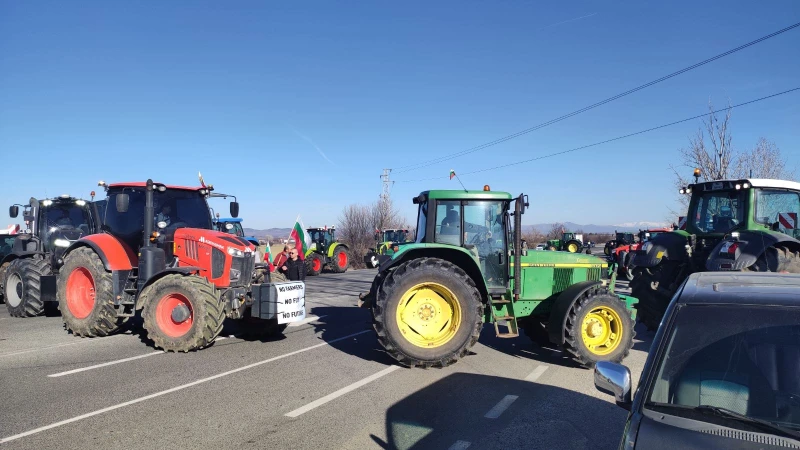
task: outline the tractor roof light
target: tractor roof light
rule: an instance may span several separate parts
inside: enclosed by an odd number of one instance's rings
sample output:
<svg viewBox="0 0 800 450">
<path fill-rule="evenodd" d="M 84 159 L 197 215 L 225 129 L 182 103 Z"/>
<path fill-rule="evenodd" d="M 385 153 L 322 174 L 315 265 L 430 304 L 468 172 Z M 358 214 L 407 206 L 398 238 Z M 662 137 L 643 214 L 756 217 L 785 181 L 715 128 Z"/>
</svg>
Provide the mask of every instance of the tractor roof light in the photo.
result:
<svg viewBox="0 0 800 450">
<path fill-rule="evenodd" d="M 75 201 L 76 205 L 81 206 L 83 206 L 87 203 L 83 200 L 80 199 Z"/>
<path fill-rule="evenodd" d="M 48 199 L 41 202 L 43 206 L 48 206 L 52 205 L 53 201 Z"/>
<path fill-rule="evenodd" d="M 162 192 L 166 191 L 166 186 L 162 185 L 157 185 L 156 189 L 160 192 Z"/>
<path fill-rule="evenodd" d="M 744 182 L 742 185 L 743 188 L 746 189 L 750 188 L 750 184 L 748 182 Z"/>
<path fill-rule="evenodd" d="M 737 231 L 735 231 L 731 233 L 731 236 L 733 239 L 738 241 L 740 237 L 740 233 Z"/>
<path fill-rule="evenodd" d="M 684 194 L 686 193 L 686 189 L 685 188 L 681 188 L 679 191 L 680 194 Z"/>
<path fill-rule="evenodd" d="M 742 187 L 742 185 L 738 183 L 736 185 L 735 183 L 735 188 L 736 190 L 740 190 Z"/>
<path fill-rule="evenodd" d="M 98 181 L 98 186 L 107 186 L 106 182 L 102 180 Z"/>
</svg>

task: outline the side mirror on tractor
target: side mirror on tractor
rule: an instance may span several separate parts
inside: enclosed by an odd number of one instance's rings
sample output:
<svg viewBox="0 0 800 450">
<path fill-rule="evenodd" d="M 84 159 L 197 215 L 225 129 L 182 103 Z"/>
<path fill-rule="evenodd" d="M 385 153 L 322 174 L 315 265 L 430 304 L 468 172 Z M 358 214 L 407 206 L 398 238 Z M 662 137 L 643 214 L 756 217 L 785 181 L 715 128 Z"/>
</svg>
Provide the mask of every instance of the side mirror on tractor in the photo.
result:
<svg viewBox="0 0 800 450">
<path fill-rule="evenodd" d="M 235 201 L 230 203 L 230 214 L 233 218 L 237 218 L 239 214 L 239 206 L 238 202 Z"/>
<path fill-rule="evenodd" d="M 18 206 L 14 205 L 9 207 L 9 214 L 11 218 L 15 218 L 17 217 L 19 213 L 19 209 Z"/>
<path fill-rule="evenodd" d="M 129 206 L 129 195 L 125 193 L 121 193 L 116 195 L 115 203 L 116 209 L 118 213 L 127 213 Z"/>
</svg>

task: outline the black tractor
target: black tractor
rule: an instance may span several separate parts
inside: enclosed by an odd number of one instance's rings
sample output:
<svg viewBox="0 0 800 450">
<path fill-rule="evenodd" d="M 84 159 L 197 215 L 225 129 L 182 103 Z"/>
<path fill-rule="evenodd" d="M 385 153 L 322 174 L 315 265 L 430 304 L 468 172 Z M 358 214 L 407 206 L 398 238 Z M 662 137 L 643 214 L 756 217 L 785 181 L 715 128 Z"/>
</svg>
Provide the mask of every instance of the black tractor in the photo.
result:
<svg viewBox="0 0 800 450">
<path fill-rule="evenodd" d="M 63 264 L 62 256 L 67 248 L 81 237 L 98 232 L 100 223 L 97 203 L 65 195 L 55 198 L 38 200 L 32 197 L 27 205 L 15 204 L 9 208 L 10 217 L 15 218 L 19 215 L 19 207 L 23 206 L 23 218 L 25 222 L 25 230 L 15 235 L 10 250 L 0 261 L 0 292 L 12 317 L 30 317 L 57 311 L 56 284 L 57 269 Z"/>
<path fill-rule="evenodd" d="M 611 256 L 614 252 L 617 247 L 627 245 L 631 245 L 635 243 L 634 233 L 628 232 L 619 232 L 615 231 L 615 239 L 606 242 L 604 249 L 604 254 L 607 256 Z"/>
</svg>

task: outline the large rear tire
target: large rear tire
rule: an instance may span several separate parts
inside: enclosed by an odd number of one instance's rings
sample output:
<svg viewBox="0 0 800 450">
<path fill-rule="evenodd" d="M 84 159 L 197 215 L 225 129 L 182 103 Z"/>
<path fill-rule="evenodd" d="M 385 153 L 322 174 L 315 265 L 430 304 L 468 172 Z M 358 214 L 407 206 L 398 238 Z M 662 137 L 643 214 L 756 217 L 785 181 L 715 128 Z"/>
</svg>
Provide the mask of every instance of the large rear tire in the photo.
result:
<svg viewBox="0 0 800 450">
<path fill-rule="evenodd" d="M 40 277 L 49 274 L 51 270 L 48 262 L 43 259 L 29 258 L 14 259 L 5 270 L 3 285 L 3 295 L 6 299 L 6 305 L 10 315 L 14 317 L 33 317 L 44 313 L 45 305 L 41 298 L 41 290 Z"/>
<path fill-rule="evenodd" d="M 333 252 L 332 258 L 329 264 L 331 270 L 335 273 L 341 273 L 346 272 L 349 265 L 350 259 L 349 253 L 345 247 L 341 245 L 337 245 Z"/>
<path fill-rule="evenodd" d="M 225 313 L 218 291 L 207 279 L 194 275 L 169 274 L 157 280 L 145 289 L 140 298 L 144 305 L 143 310 L 144 327 L 155 346 L 169 352 L 186 352 L 210 346 L 222 330 Z"/>
<path fill-rule="evenodd" d="M 4 303 L 5 302 L 4 297 L 5 297 L 4 292 L 4 286 L 5 274 L 7 269 L 11 262 L 7 262 L 0 265 L 0 303 Z"/>
<path fill-rule="evenodd" d="M 678 273 L 678 263 L 673 261 L 663 261 L 653 268 L 642 268 L 637 266 L 634 270 L 633 279 L 629 284 L 632 296 L 640 301 L 634 306 L 637 310 L 637 320 L 645 325 L 648 330 L 653 331 L 657 330 L 669 304 L 677 288 L 684 281 L 675 279 Z"/>
<path fill-rule="evenodd" d="M 324 265 L 322 261 L 322 257 L 318 254 L 313 252 L 307 256 L 305 261 L 306 267 L 306 276 L 316 276 L 320 274 Z"/>
<path fill-rule="evenodd" d="M 578 253 L 581 247 L 577 241 L 571 241 L 567 243 L 565 247 L 568 252 L 573 253 Z"/>
<path fill-rule="evenodd" d="M 474 281 L 459 267 L 449 262 L 436 258 L 418 258 L 402 264 L 386 276 L 378 288 L 375 304 L 373 308 L 374 326 L 380 343 L 388 354 L 404 365 L 411 367 L 446 367 L 463 358 L 477 341 L 482 327 L 483 303 Z"/>
<path fill-rule="evenodd" d="M 565 330 L 565 341 L 564 348 L 576 362 L 585 367 L 592 368 L 599 361 L 610 361 L 618 363 L 628 356 L 633 345 L 633 339 L 635 335 L 634 324 L 630 314 L 621 300 L 604 288 L 592 288 L 576 300 L 568 314 Z"/>
<path fill-rule="evenodd" d="M 752 266 L 748 267 L 743 271 L 766 272 L 789 273 L 800 273 L 800 253 L 782 246 L 777 246 L 766 250 Z"/>
<path fill-rule="evenodd" d="M 57 281 L 57 292 L 58 302 L 65 328 L 76 336 L 91 337 L 106 336 L 118 331 L 121 325 L 125 322 L 126 318 L 118 318 L 114 304 L 112 278 L 111 272 L 107 271 L 99 257 L 91 248 L 81 247 L 71 252 L 66 256 Z"/>
</svg>

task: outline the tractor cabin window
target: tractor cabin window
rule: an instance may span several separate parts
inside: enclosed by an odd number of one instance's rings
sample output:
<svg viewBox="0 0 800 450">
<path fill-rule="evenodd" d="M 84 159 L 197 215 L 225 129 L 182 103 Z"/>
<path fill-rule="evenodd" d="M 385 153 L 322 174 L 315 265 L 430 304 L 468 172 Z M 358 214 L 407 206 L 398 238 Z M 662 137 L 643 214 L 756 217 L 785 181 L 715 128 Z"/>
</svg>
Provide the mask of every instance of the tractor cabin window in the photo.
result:
<svg viewBox="0 0 800 450">
<path fill-rule="evenodd" d="M 727 233 L 744 221 L 744 192 L 740 190 L 738 191 L 728 191 L 704 192 L 697 201 L 694 216 L 694 226 L 702 232 L 721 233 Z"/>
<path fill-rule="evenodd" d="M 769 227 L 773 227 L 795 237 L 800 236 L 800 231 L 795 219 L 800 213 L 800 194 L 791 191 L 777 190 L 759 189 L 756 191 L 755 210 L 755 220 L 760 223 Z"/>
<path fill-rule="evenodd" d="M 424 243 L 426 236 L 427 219 L 428 207 L 428 202 L 424 201 L 419 205 L 418 216 L 418 220 L 416 229 L 416 233 L 415 242 L 420 243 Z"/>
</svg>

